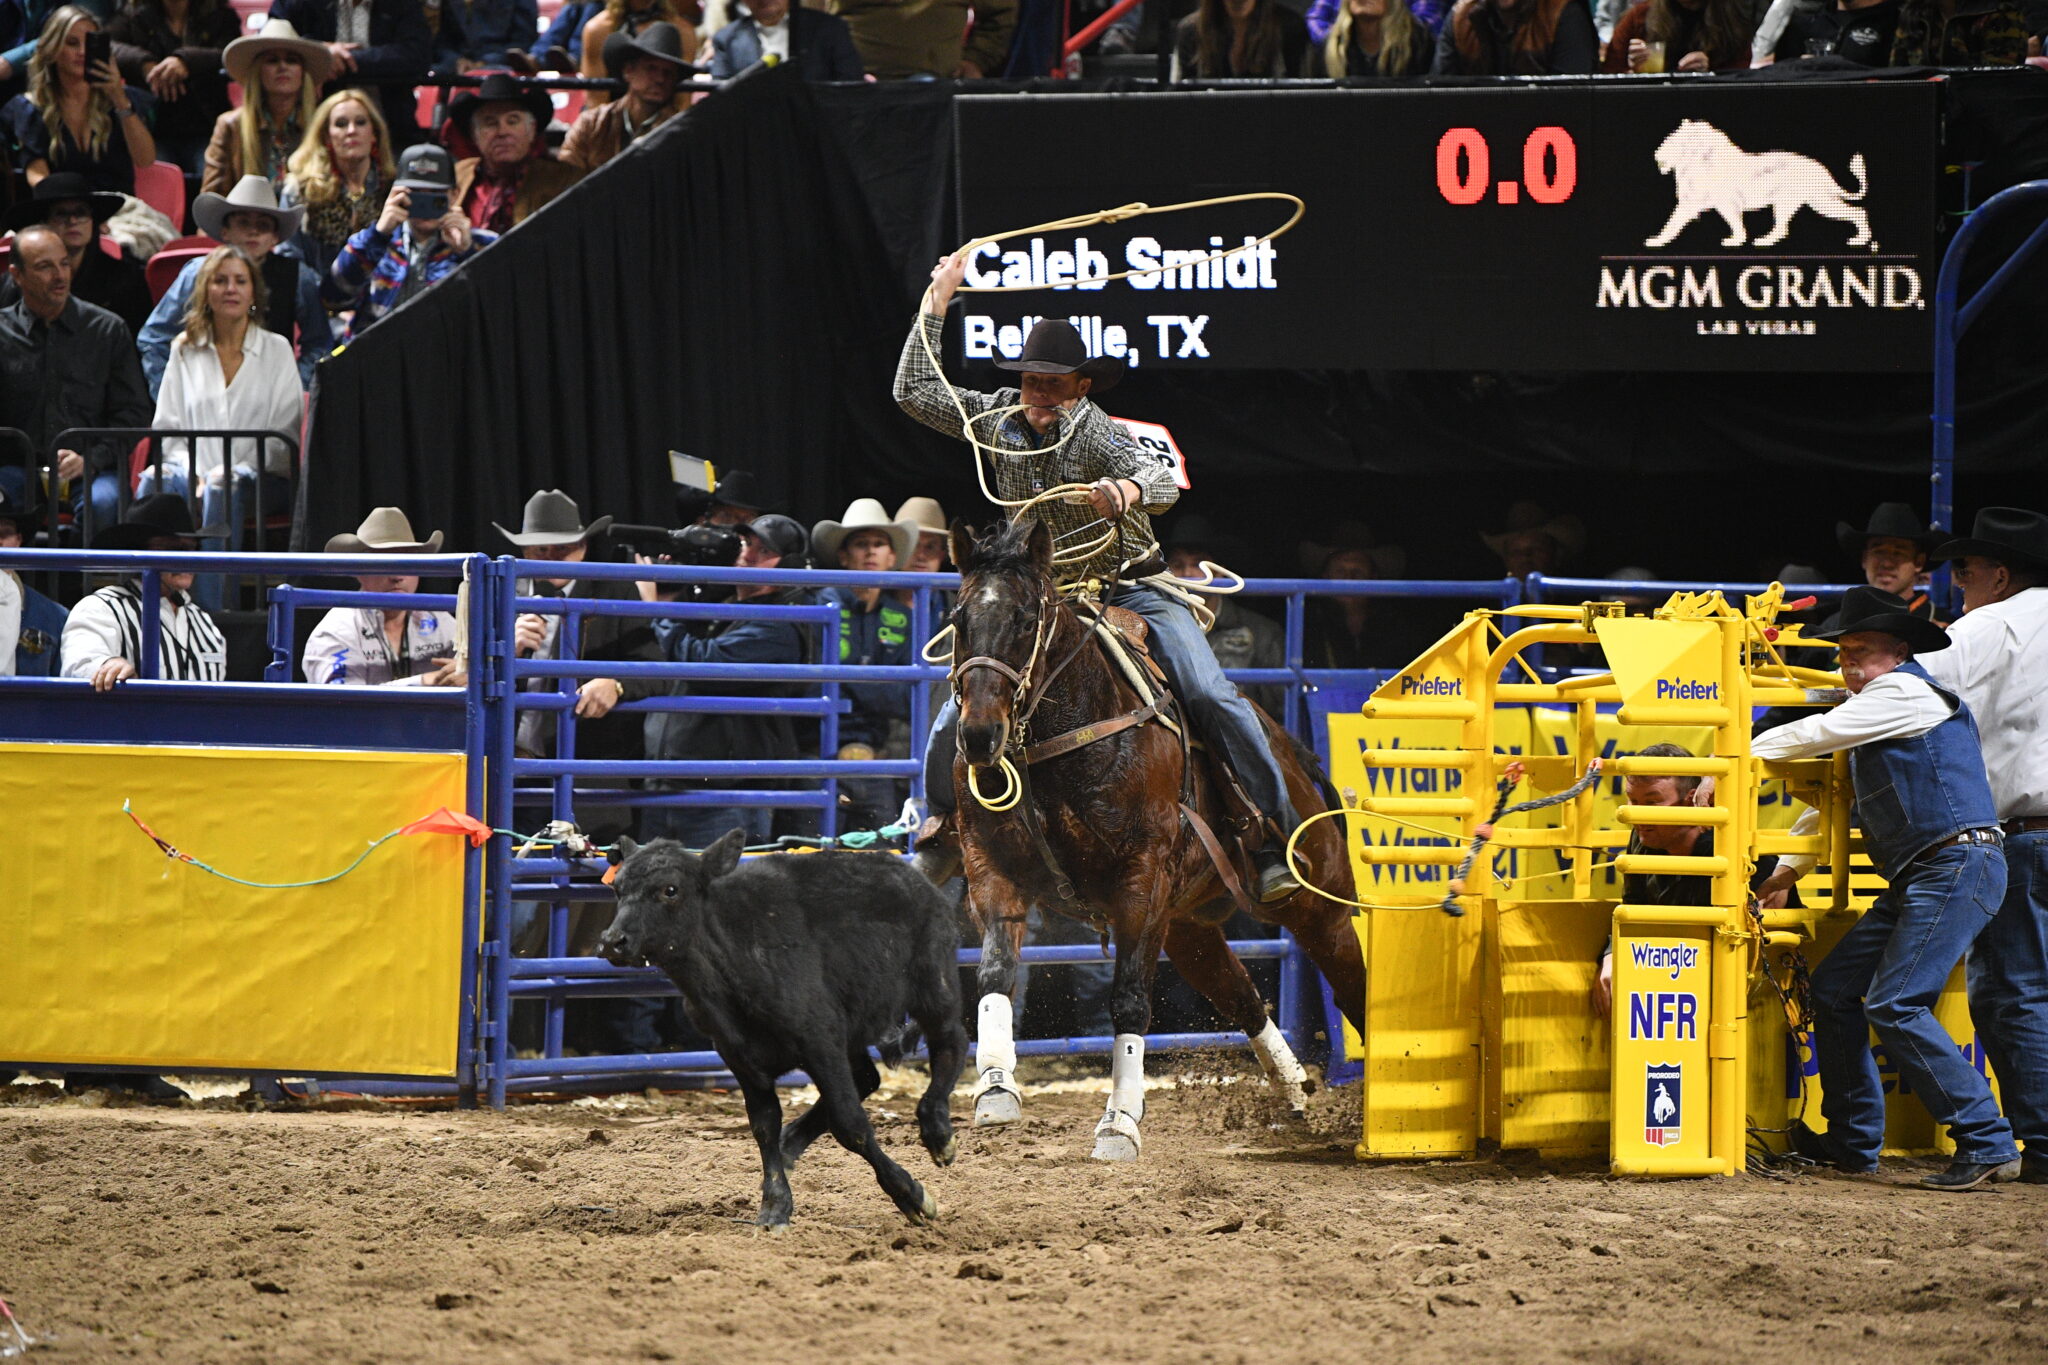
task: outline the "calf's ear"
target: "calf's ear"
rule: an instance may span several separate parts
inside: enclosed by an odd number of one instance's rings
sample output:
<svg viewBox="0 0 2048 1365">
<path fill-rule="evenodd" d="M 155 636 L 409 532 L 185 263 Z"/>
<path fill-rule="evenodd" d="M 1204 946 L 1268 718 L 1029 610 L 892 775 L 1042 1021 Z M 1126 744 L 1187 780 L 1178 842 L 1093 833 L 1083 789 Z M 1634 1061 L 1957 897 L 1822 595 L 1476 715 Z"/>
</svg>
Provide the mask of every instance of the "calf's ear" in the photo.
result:
<svg viewBox="0 0 2048 1365">
<path fill-rule="evenodd" d="M 748 836 L 743 828 L 735 828 L 706 848 L 700 856 L 700 878 L 707 883 L 730 873 L 737 867 Z"/>
<path fill-rule="evenodd" d="M 618 840 L 615 847 L 616 851 L 610 862 L 615 866 L 632 857 L 639 851 L 640 845 L 628 836 L 622 835 Z"/>
</svg>

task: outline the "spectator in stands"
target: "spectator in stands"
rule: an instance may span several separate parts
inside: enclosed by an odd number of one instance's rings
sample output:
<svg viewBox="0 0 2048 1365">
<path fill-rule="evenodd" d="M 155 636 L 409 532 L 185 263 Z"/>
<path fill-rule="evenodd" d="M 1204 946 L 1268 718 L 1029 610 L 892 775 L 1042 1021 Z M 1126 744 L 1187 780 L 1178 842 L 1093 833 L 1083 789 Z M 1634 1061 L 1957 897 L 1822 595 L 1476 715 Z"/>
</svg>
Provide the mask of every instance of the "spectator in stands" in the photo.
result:
<svg viewBox="0 0 2048 1365">
<path fill-rule="evenodd" d="M 683 77 L 697 69 L 681 59 L 681 36 L 672 24 L 658 23 L 647 26 L 637 37 L 616 33 L 606 43 L 605 63 L 613 76 L 626 82 L 626 98 L 582 110 L 560 149 L 562 162 L 585 174 L 596 169 L 680 111 L 684 105 L 676 92 Z"/>
<path fill-rule="evenodd" d="M 1623 879 L 1622 903 L 1634 905 L 1702 906 L 1710 903 L 1713 879 L 1702 875 L 1660 874 L 1630 874 Z M 1712 806 L 1714 786 L 1694 776 L 1629 776 L 1623 780 L 1623 799 L 1627 804 L 1646 806 Z M 1632 831 L 1627 852 L 1674 856 L 1714 857 L 1714 831 L 1708 826 L 1642 825 Z M 1764 909 L 1783 908 L 1792 892 L 1788 882 L 1770 882 L 1780 863 L 1776 855 L 1761 855 L 1751 872 L 1750 887 Z M 1592 1005 L 1597 1014 L 1606 1015 L 1612 1007 L 1612 937 L 1602 948 L 1592 992 Z M 1638 758 L 1690 759 L 1696 756 L 1674 743 L 1656 743 L 1639 750 Z"/>
<path fill-rule="evenodd" d="M 82 6 L 67 4 L 54 9 L 45 22 L 29 65 L 28 89 L 0 108 L 0 123 L 16 152 L 16 162 L 31 187 L 56 170 L 75 171 L 95 189 L 126 194 L 135 193 L 135 167 L 154 163 L 157 149 L 146 119 L 156 101 L 145 91 L 125 86 L 111 61 L 88 72 L 85 57 L 85 35 L 100 31 L 98 21 Z"/>
<path fill-rule="evenodd" d="M 743 527 L 767 512 L 767 501 L 751 471 L 734 468 L 718 479 L 702 510 L 694 519 L 703 524 Z"/>
<path fill-rule="evenodd" d="M 227 0 L 132 0 L 107 23 L 115 59 L 128 82 L 149 89 L 157 101 L 151 129 L 158 159 L 178 165 L 192 184 L 199 181 L 215 120 L 230 107 L 227 83 L 222 73 L 223 49 L 241 35 L 241 20 Z"/>
<path fill-rule="evenodd" d="M 300 37 L 289 21 L 272 17 L 258 34 L 230 42 L 222 57 L 228 72 L 244 91 L 242 107 L 223 112 L 215 122 L 206 152 L 202 190 L 223 195 L 249 174 L 263 175 L 277 193 L 283 186 L 290 159 L 311 126 L 323 86 L 336 63 L 327 45 Z"/>
<path fill-rule="evenodd" d="M 880 80 L 980 79 L 1003 72 L 1017 24 L 1017 0 L 837 0 L 837 13 L 846 21 L 866 72 Z"/>
<path fill-rule="evenodd" d="M 839 521 L 820 521 L 810 539 L 816 563 L 869 574 L 889 572 L 910 559 L 920 534 L 916 523 L 904 520 L 890 521 L 878 500 L 864 497 L 853 502 Z M 913 662 L 909 608 L 883 589 L 836 586 L 824 590 L 822 597 L 840 610 L 839 659 L 842 664 L 907 666 Z M 845 762 L 910 757 L 910 692 L 907 684 L 844 683 L 841 689 L 852 709 L 840 719 L 838 758 Z M 849 778 L 840 780 L 843 828 L 878 829 L 895 819 L 908 789 L 906 781 L 886 778 Z"/>
<path fill-rule="evenodd" d="M 1348 0 L 1313 0 L 1305 14 L 1312 47 L 1323 45 Z M 1436 35 L 1442 27 L 1450 8 L 1448 0 L 1412 0 L 1408 7 L 1414 19 L 1429 31 L 1427 47 L 1433 58 Z M 1354 75 L 1364 73 L 1353 71 Z"/>
<path fill-rule="evenodd" d="M 585 758 L 638 759 L 644 755 L 644 719 L 639 713 L 613 712 L 620 703 L 666 694 L 666 686 L 649 680 L 601 678 L 585 679 L 577 688 L 576 754 Z M 584 525 L 577 503 L 558 489 L 535 492 L 525 505 L 519 531 L 493 524 L 523 559 L 556 561 L 568 566 L 585 562 L 593 545 L 602 541 L 613 520 L 607 515 Z M 590 661 L 658 661 L 666 657 L 648 617 L 591 614 L 580 617 L 575 658 Z M 560 576 L 520 580 L 519 595 L 642 601 L 638 584 L 621 579 L 581 579 L 566 568 Z M 516 648 L 521 658 L 558 659 L 562 616 L 525 613 L 515 620 Z M 553 754 L 555 729 L 552 712 L 525 711 L 519 717 L 518 746 L 531 757 Z M 532 680 L 530 690 L 556 690 L 556 681 Z M 616 826 L 622 831 L 631 827 L 628 812 Z"/>
<path fill-rule="evenodd" d="M 749 714 L 659 713 L 648 716 L 646 742 L 650 758 L 715 760 L 796 758 L 802 752 L 793 719 L 787 715 Z M 813 628 L 794 621 L 656 622 L 655 630 L 668 658 L 683 662 L 764 663 L 815 663 L 818 651 Z M 735 827 L 745 829 L 751 842 L 765 842 L 774 826 L 770 807 L 671 807 L 648 809 L 642 822 L 649 837 L 671 837 L 699 849 Z M 744 543 L 737 565 L 744 568 L 802 568 L 809 538 L 803 526 L 787 517 L 767 513 L 739 528 Z M 759 585 L 739 588 L 736 599 L 757 605 L 813 605 L 817 599 L 808 588 Z M 808 689 L 805 683 L 713 683 L 704 690 L 714 695 L 767 697 L 799 695 Z M 649 784 L 663 790 L 785 786 L 776 780 L 741 782 L 728 779 L 661 779 Z M 645 600 L 658 600 L 653 583 L 640 585 Z"/>
<path fill-rule="evenodd" d="M 678 11 L 672 0 L 606 0 L 602 9 L 584 25 L 581 37 L 581 75 L 595 79 L 607 75 L 602 55 L 608 39 L 618 32 L 635 37 L 651 24 L 665 22 L 677 28 L 681 41 L 681 55 L 686 61 L 694 59 L 699 43 L 696 27 Z M 610 97 L 593 90 L 588 102 L 603 103 Z"/>
<path fill-rule="evenodd" d="M 50 676 L 60 671 L 60 643 L 67 617 L 66 609 L 26 584 L 14 569 L 0 569 L 0 676 Z M 35 534 L 39 510 L 32 496 L 27 500 L 15 499 L 0 487 L 0 550 L 18 549 Z"/>
<path fill-rule="evenodd" d="M 1441 75 L 1553 75 L 1593 73 L 1599 60 L 1599 41 L 1585 0 L 1458 0 L 1439 36 L 1433 71 Z"/>
<path fill-rule="evenodd" d="M 26 85 L 27 73 L 43 24 L 54 5 L 54 0 L 0 0 L 0 102 L 22 92 Z"/>
<path fill-rule="evenodd" d="M 1750 66 L 1750 49 L 1754 26 L 1747 0 L 1637 0 L 1618 18 L 1600 68 L 1609 73 L 1644 72 L 1649 69 L 1699 72 L 1741 69 Z"/>
<path fill-rule="evenodd" d="M 1774 0 L 1760 21 L 1752 45 L 1752 66 L 1800 58 L 1812 52 L 1877 68 L 1889 65 L 1902 0 L 1837 0 L 1817 7 L 1794 0 Z"/>
<path fill-rule="evenodd" d="M 436 37 L 438 69 L 465 73 L 482 68 L 507 68 L 529 75 L 539 68 L 527 51 L 534 43 L 539 29 L 537 0 L 440 0 Z"/>
<path fill-rule="evenodd" d="M 581 70 L 583 28 L 605 9 L 603 0 L 569 0 L 557 10 L 553 21 L 530 51 L 537 70 L 574 74 Z"/>
<path fill-rule="evenodd" d="M 1570 515 L 1551 516 L 1535 502 L 1520 501 L 1510 508 L 1505 529 L 1496 533 L 1482 533 L 1482 539 L 1501 560 L 1506 574 L 1519 578 L 1532 573 L 1555 575 L 1584 547 L 1584 526 L 1578 517 Z"/>
<path fill-rule="evenodd" d="M 123 202 L 118 194 L 93 190 L 82 176 L 66 171 L 46 176 L 34 189 L 32 198 L 16 206 L 4 219 L 8 232 L 34 225 L 47 225 L 61 237 L 68 251 L 72 273 L 71 290 L 76 298 L 114 312 L 131 330 L 140 327 L 150 311 L 151 299 L 142 264 L 124 249 L 117 257 L 101 248 L 101 229 Z M 19 293 L 10 279 L 0 283 L 0 308 L 14 302 Z"/>
<path fill-rule="evenodd" d="M 1435 54 L 1435 36 L 1404 0 L 1345 0 L 1329 30 L 1311 49 L 1307 74 L 1314 76 L 1406 78 L 1426 74 Z"/>
<path fill-rule="evenodd" d="M 335 607 L 324 615 L 307 641 L 302 660 L 303 675 L 308 683 L 368 686 L 462 686 L 467 679 L 460 665 L 458 629 L 455 614 L 432 610 Z M 375 508 L 354 533 L 337 534 L 326 543 L 326 553 L 359 556 L 379 554 L 424 555 L 439 553 L 443 536 L 438 530 L 423 541 L 416 538 L 402 509 Z M 366 593 L 411 594 L 418 592 L 417 575 L 356 575 L 359 588 Z"/>
<path fill-rule="evenodd" d="M 72 608 L 62 637 L 63 677 L 91 681 L 96 692 L 108 692 L 120 681 L 138 677 L 142 655 L 142 606 L 139 575 L 124 575 L 120 581 L 85 596 Z M 158 575 L 161 604 L 160 678 L 175 681 L 222 681 L 226 673 L 225 639 L 210 615 L 191 599 L 192 572 L 165 570 Z M 194 528 L 188 503 L 179 495 L 163 493 L 137 501 L 123 521 L 100 532 L 92 544 L 96 550 L 192 551 L 198 537 L 220 535 L 222 527 Z"/>
<path fill-rule="evenodd" d="M 936 573 L 945 571 L 949 552 L 949 529 L 943 508 L 935 498 L 915 496 L 906 500 L 897 510 L 891 521 L 911 523 L 918 528 L 918 536 L 907 561 L 902 567 L 909 573 Z"/>
<path fill-rule="evenodd" d="M 317 363 L 332 351 L 332 335 L 321 299 L 321 278 L 284 243 L 298 231 L 302 211 L 280 207 L 271 183 L 260 175 L 246 175 L 227 196 L 204 192 L 195 203 L 192 215 L 203 233 L 240 250 L 258 264 L 265 299 L 257 323 L 295 347 L 301 387 L 310 390 Z M 153 395 L 159 391 L 175 337 L 184 329 L 203 260 L 188 261 L 151 313 L 139 337 L 143 370 Z"/>
<path fill-rule="evenodd" d="M 147 427 L 152 411 L 131 333 L 116 315 L 72 296 L 70 255 L 61 236 L 46 226 L 29 226 L 15 235 L 10 274 L 21 297 L 0 311 L 0 425 L 26 432 L 37 465 L 50 456 L 54 437 L 71 427 Z M 82 506 L 87 454 L 97 469 L 93 492 L 96 507 L 103 493 L 110 507 L 116 494 L 116 474 L 105 466 L 125 455 L 129 444 L 110 442 L 84 453 L 67 447 L 55 452 L 55 473 L 60 481 L 81 485 L 73 495 L 74 508 Z M 27 482 L 20 464 L 0 465 L 0 483 L 16 498 L 26 497 Z"/>
<path fill-rule="evenodd" d="M 296 438 L 302 425 L 305 397 L 289 341 L 260 325 L 265 285 L 254 260 L 239 247 L 224 244 L 206 255 L 195 276 L 182 333 L 174 339 L 158 395 L 153 425 L 160 429 L 241 429 L 282 432 Z M 293 449 L 287 442 L 235 437 L 229 453 L 222 438 L 162 439 L 162 462 L 144 471 L 137 491 L 147 494 L 159 487 L 185 495 L 199 483 L 204 521 L 228 526 L 227 548 L 240 549 L 244 520 L 260 507 L 273 512 L 290 507 Z M 220 577 L 209 574 L 199 593 L 204 606 L 219 605 Z"/>
<path fill-rule="evenodd" d="M 338 254 L 330 272 L 332 295 L 356 306 L 348 331 L 349 340 L 421 291 L 440 281 L 477 251 L 496 241 L 496 233 L 471 228 L 468 218 L 448 200 L 454 184 L 454 168 L 446 150 L 430 143 L 408 148 L 398 160 L 398 176 L 377 223 L 353 235 Z M 432 198 L 434 212 L 421 220 L 410 217 L 414 190 Z"/>
<path fill-rule="evenodd" d="M 1353 669 L 1402 666 L 1414 659 L 1439 633 L 1418 622 L 1409 609 L 1394 600 L 1352 595 L 1307 598 L 1304 626 L 1303 667 L 1314 669 Z M 1376 544 L 1370 530 L 1362 522 L 1348 521 L 1339 524 L 1333 544 L 1301 543 L 1298 548 L 1301 569 L 1306 575 L 1336 581 L 1356 581 L 1398 577 L 1405 571 L 1406 557 L 1400 547 Z"/>
<path fill-rule="evenodd" d="M 1206 637 L 1218 662 L 1225 670 L 1286 667 L 1284 630 L 1276 623 L 1229 594 L 1204 597 L 1216 618 Z M 1240 575 L 1251 551 L 1239 538 L 1221 532 L 1200 512 L 1186 512 L 1177 516 L 1163 544 L 1168 568 L 1175 577 L 1198 582 L 1210 579 L 1203 561 L 1211 562 Z M 1271 684 L 1241 685 L 1240 689 L 1271 716 L 1280 717 L 1285 701 L 1285 687 Z"/>
<path fill-rule="evenodd" d="M 376 223 L 396 170 L 388 126 L 374 97 L 362 89 L 348 89 L 329 96 L 317 108 L 304 140 L 291 158 L 281 205 L 303 211 L 302 229 L 293 240 L 295 252 L 322 279 L 348 237 Z"/>
<path fill-rule="evenodd" d="M 1932 618 L 1932 601 L 1920 585 L 1927 568 L 1929 551 L 1935 539 L 1908 504 L 1895 502 L 1878 504 L 1865 527 L 1860 530 L 1847 522 L 1837 522 L 1837 541 L 1845 553 L 1858 561 L 1865 584 L 1908 601 L 1912 614 Z"/>
<path fill-rule="evenodd" d="M 449 104 L 450 119 L 465 131 L 481 155 L 456 162 L 452 199 L 469 222 L 494 234 L 505 233 L 573 185 L 582 172 L 551 157 L 545 134 L 553 110 L 548 95 L 504 73 L 492 73 L 476 88 L 464 91 Z"/>
<path fill-rule="evenodd" d="M 2021 6 L 2008 0 L 1905 0 L 1901 8 L 1891 54 L 1891 66 L 1965 67 L 2018 64 L 2028 59 L 2028 27 Z"/>
<path fill-rule="evenodd" d="M 1307 66 L 1308 32 L 1300 13 L 1273 0 L 1199 0 L 1195 11 L 1181 19 L 1175 27 L 1172 80 L 1301 77 Z"/>
<path fill-rule="evenodd" d="M 270 18 L 288 21 L 297 34 L 325 45 L 333 65 L 329 79 L 339 83 L 375 88 L 396 142 L 407 142 L 417 133 L 414 90 L 416 81 L 432 64 L 435 40 L 421 0 L 272 0 Z"/>
<path fill-rule="evenodd" d="M 861 81 L 865 74 L 848 23 L 834 14 L 791 4 L 791 0 L 753 0 L 747 14 L 718 31 L 713 38 L 712 76 L 719 80 L 729 79 L 770 56 L 779 62 L 795 62 L 800 76 L 809 81 Z"/>
</svg>

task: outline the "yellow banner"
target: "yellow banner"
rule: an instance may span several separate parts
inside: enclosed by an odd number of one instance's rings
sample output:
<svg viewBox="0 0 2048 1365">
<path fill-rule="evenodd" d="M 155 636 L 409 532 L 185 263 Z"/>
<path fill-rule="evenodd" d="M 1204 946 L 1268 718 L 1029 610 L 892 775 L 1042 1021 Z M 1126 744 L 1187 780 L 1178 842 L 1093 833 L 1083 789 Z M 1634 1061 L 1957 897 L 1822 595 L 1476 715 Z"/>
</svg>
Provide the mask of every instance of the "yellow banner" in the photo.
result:
<svg viewBox="0 0 2048 1365">
<path fill-rule="evenodd" d="M 444 806 L 463 807 L 463 755 L 54 744 L 0 744 L 0 807 L 14 816 L 0 859 L 0 1061 L 445 1076 L 454 1073 L 460 996 L 463 840 L 445 835 L 407 836 L 384 843 L 351 874 L 322 886 L 284 890 L 241 886 L 167 857 L 121 813 L 124 799 L 169 842 L 224 871 L 255 882 L 301 881 L 328 876 L 361 854 L 369 841 Z"/>
</svg>

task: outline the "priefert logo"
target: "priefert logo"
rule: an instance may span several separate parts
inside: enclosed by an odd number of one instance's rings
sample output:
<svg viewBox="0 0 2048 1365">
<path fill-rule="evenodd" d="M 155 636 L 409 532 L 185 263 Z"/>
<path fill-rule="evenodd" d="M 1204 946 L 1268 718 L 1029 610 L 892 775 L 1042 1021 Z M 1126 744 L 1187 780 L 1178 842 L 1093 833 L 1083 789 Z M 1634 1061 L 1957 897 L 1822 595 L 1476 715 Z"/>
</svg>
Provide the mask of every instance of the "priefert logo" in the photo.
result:
<svg viewBox="0 0 2048 1365">
<path fill-rule="evenodd" d="M 1445 678 L 1415 677 L 1404 674 L 1401 679 L 1401 696 L 1456 696 L 1462 694 L 1463 679 Z"/>
<path fill-rule="evenodd" d="M 1656 699 L 1661 700 L 1693 700 L 1702 701 L 1719 699 L 1719 684 L 1671 679 L 1659 679 L 1656 684 Z"/>
</svg>

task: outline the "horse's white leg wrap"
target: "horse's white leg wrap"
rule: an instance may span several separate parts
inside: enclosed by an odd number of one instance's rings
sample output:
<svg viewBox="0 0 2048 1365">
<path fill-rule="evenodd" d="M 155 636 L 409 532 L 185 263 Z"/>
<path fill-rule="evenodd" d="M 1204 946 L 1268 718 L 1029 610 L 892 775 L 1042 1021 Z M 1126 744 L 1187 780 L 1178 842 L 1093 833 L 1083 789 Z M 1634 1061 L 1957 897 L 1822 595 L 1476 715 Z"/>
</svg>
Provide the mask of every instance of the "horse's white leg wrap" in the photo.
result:
<svg viewBox="0 0 2048 1365">
<path fill-rule="evenodd" d="M 1113 1053 L 1111 1093 L 1107 1110 L 1096 1130 L 1095 1159 L 1125 1161 L 1137 1159 L 1142 1148 L 1138 1125 L 1144 1111 L 1143 1036 L 1134 1034 L 1117 1034 Z"/>
<path fill-rule="evenodd" d="M 981 997 L 978 1008 L 977 1055 L 978 1083 L 975 1118 L 976 1126 L 988 1126 L 1016 1122 L 1021 1118 L 1021 1096 L 1014 1079 L 1016 1057 L 1012 1023 L 1012 1003 L 1006 995 L 991 993 Z"/>
<path fill-rule="evenodd" d="M 1269 1018 L 1259 1033 L 1251 1038 L 1251 1043 L 1268 1081 L 1281 1090 L 1291 1113 L 1296 1117 L 1306 1117 L 1306 1072 L 1294 1055 L 1276 1024 Z"/>
</svg>

